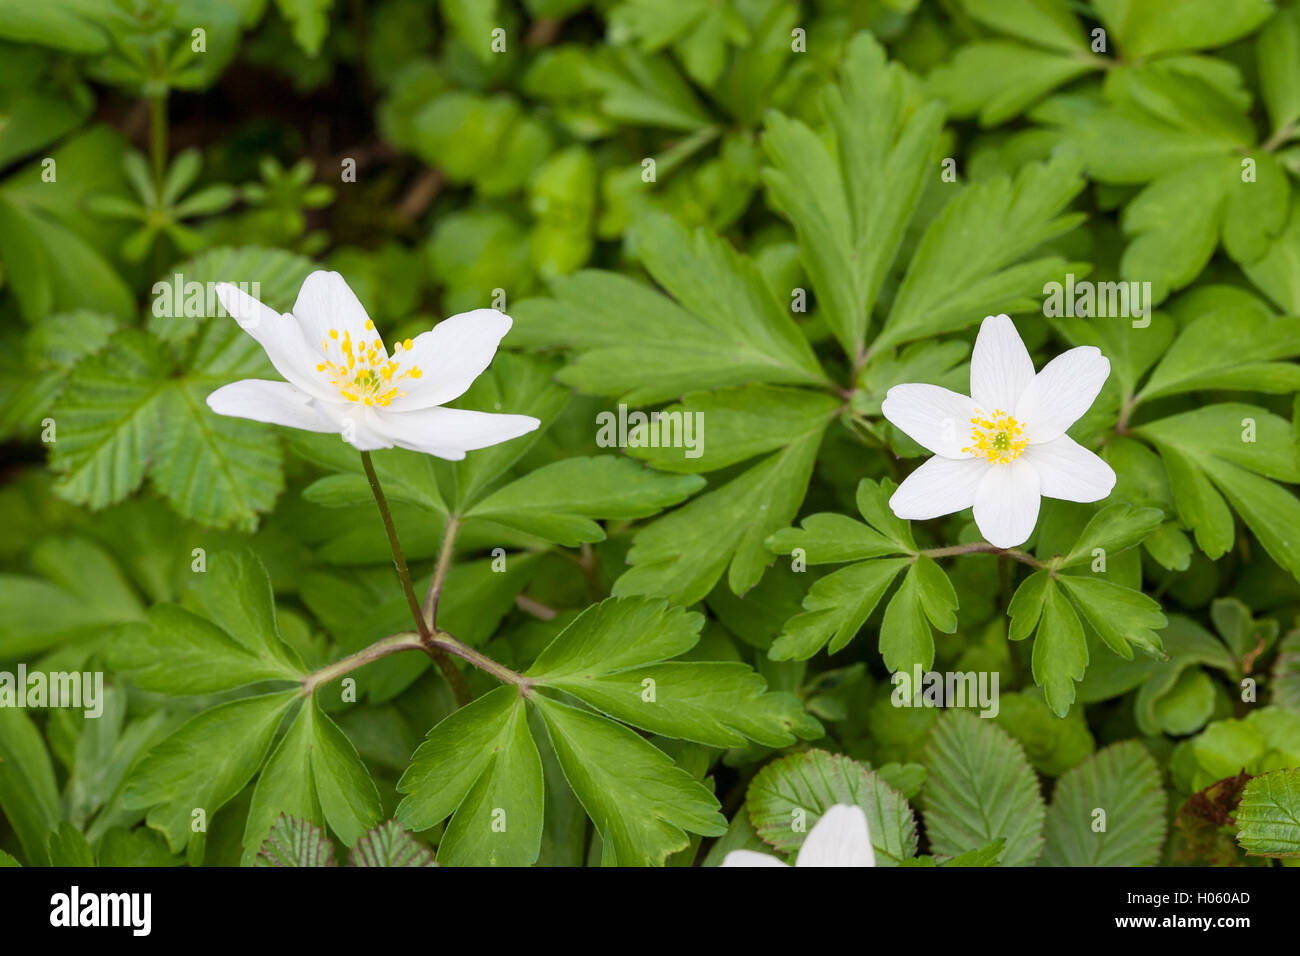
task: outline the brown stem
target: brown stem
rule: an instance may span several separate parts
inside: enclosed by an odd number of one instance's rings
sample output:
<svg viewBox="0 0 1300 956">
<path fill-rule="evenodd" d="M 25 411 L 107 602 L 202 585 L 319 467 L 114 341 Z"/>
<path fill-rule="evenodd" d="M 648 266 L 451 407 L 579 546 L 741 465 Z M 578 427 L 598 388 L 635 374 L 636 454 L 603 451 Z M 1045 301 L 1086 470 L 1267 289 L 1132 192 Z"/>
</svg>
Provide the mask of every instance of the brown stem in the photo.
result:
<svg viewBox="0 0 1300 956">
<path fill-rule="evenodd" d="M 1046 569 L 1048 565 L 1029 554 L 1018 549 L 1002 549 L 985 542 L 974 543 L 924 550 L 919 553 L 930 558 L 938 558 L 968 554 L 992 554 L 1009 557 L 1038 569 Z"/>
<path fill-rule="evenodd" d="M 435 632 L 429 642 L 430 647 L 455 655 L 497 678 L 504 683 L 511 683 L 519 687 L 521 695 L 527 696 L 533 685 L 532 680 L 491 659 L 460 641 L 448 632 L 440 630 Z"/>
<path fill-rule="evenodd" d="M 539 619 L 548 621 L 553 619 L 558 615 L 558 611 L 550 606 L 519 593 L 515 599 L 516 606 L 521 610 Z"/>
<path fill-rule="evenodd" d="M 436 630 L 436 614 L 441 594 L 454 552 L 454 545 L 459 527 L 459 517 L 449 514 L 434 571 L 422 610 L 422 617 L 429 631 Z"/>
<path fill-rule="evenodd" d="M 413 632 L 402 632 L 383 639 L 349 656 L 306 675 L 302 682 L 302 693 L 306 696 L 310 696 L 318 686 L 338 678 L 368 663 L 405 650 L 423 650 L 424 646 L 419 635 Z"/>
<path fill-rule="evenodd" d="M 387 535 L 400 581 L 424 646 L 453 690 L 459 707 L 468 704 L 472 698 L 464 677 L 443 650 L 433 645 L 431 628 L 426 621 L 413 587 L 410 575 L 385 496 L 373 466 L 369 452 L 361 451 L 363 467 L 379 510 Z"/>
</svg>

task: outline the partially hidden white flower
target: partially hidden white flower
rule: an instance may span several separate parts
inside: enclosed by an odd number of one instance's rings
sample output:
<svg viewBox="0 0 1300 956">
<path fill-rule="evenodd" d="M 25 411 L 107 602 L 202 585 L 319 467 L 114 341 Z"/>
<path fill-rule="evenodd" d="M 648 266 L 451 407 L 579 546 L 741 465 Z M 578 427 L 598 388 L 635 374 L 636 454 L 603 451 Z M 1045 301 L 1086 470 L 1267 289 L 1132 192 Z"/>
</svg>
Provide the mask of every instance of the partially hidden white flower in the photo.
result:
<svg viewBox="0 0 1300 956">
<path fill-rule="evenodd" d="M 829 808 L 808 834 L 797 854 L 795 867 L 871 867 L 875 865 L 874 854 L 865 815 L 860 807 L 841 804 L 836 804 Z M 785 866 L 789 865 L 774 856 L 749 850 L 735 850 L 727 854 L 721 866 Z"/>
<path fill-rule="evenodd" d="M 262 347 L 273 365 L 286 381 L 241 380 L 219 388 L 207 397 L 207 404 L 219 414 L 321 432 L 336 432 L 362 452 L 397 446 L 452 460 L 463 459 L 467 451 L 502 443 L 538 428 L 536 417 L 445 408 L 440 406 L 462 395 L 491 362 L 513 320 L 494 309 L 480 309 L 452 316 L 415 338 L 395 344 L 391 356 L 356 296 L 337 272 L 316 271 L 305 279 L 291 313 L 280 314 L 227 282 L 215 288 L 223 307 Z"/>
<path fill-rule="evenodd" d="M 1026 542 L 1036 525 L 1041 496 L 1088 503 L 1107 497 L 1117 478 L 1109 465 L 1064 434 L 1090 407 L 1109 374 L 1110 363 L 1095 346 L 1074 347 L 1053 359 L 1036 374 L 1027 350 L 1010 318 L 1004 314 L 983 319 L 970 362 L 971 397 L 929 384 L 905 384 L 891 387 L 881 407 L 885 418 L 935 455 L 908 476 L 889 500 L 890 507 L 899 518 L 917 520 L 930 519 L 972 507 L 976 525 L 989 543 L 1002 549 Z"/>
</svg>

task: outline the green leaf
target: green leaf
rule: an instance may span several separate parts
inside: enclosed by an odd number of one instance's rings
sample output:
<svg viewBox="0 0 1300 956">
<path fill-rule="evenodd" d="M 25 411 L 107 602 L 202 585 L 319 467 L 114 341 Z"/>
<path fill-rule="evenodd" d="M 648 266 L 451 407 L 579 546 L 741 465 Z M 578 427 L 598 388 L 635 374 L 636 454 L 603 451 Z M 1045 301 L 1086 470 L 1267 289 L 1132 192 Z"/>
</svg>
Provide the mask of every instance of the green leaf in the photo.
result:
<svg viewBox="0 0 1300 956">
<path fill-rule="evenodd" d="M 1069 600 L 1055 583 L 1049 583 L 1046 589 L 1043 610 L 1032 652 L 1032 670 L 1035 682 L 1043 688 L 1048 704 L 1057 715 L 1063 717 L 1068 711 L 1075 698 L 1074 684 L 1083 678 L 1089 659 L 1088 649 L 1083 629 L 1077 613 Z"/>
<path fill-rule="evenodd" d="M 1300 58 L 1300 12 L 1293 7 L 1280 7 L 1266 28 L 1258 33 L 1256 46 L 1261 92 L 1275 131 L 1279 131 L 1300 119 L 1300 79 L 1293 67 Z"/>
<path fill-rule="evenodd" d="M 97 509 L 118 501 L 140 488 L 150 454 L 150 443 L 156 435 L 166 383 L 164 378 L 171 366 L 160 343 L 136 329 L 117 333 L 105 350 L 84 360 L 75 367 L 53 413 L 59 433 L 51 450 L 50 467 L 60 475 L 57 491 L 71 501 Z"/>
<path fill-rule="evenodd" d="M 772 557 L 762 544 L 775 531 L 787 525 L 796 513 L 807 488 L 821 435 L 801 438 L 784 450 L 763 460 L 723 486 L 702 495 L 637 532 L 627 559 L 633 566 L 616 581 L 612 592 L 617 596 L 640 595 L 664 597 L 687 605 L 703 598 L 728 568 L 728 584 L 733 592 L 740 595 L 758 582 Z"/>
<path fill-rule="evenodd" d="M 629 412 L 627 443 L 629 455 L 648 461 L 658 469 L 675 472 L 710 472 L 784 447 L 805 436 L 821 433 L 842 404 L 831 396 L 803 389 L 758 385 L 689 393 L 682 401 L 650 414 L 650 421 L 642 428 L 634 429 Z M 608 411 L 598 417 L 598 444 L 614 444 L 618 416 Z"/>
<path fill-rule="evenodd" d="M 602 95 L 601 110 L 611 118 L 627 123 L 687 131 L 698 129 L 710 122 L 709 115 L 696 97 L 691 87 L 677 72 L 670 61 L 662 56 L 645 56 L 629 45 L 602 49 L 601 55 L 586 66 L 583 72 L 584 82 Z"/>
<path fill-rule="evenodd" d="M 1078 160 L 1064 155 L 1049 162 L 1025 167 L 1014 181 L 999 177 L 963 187 L 925 230 L 882 329 L 872 345 L 874 350 L 963 328 L 984 315 L 1038 308 L 1043 285 L 1064 271 L 1065 262 L 1056 257 L 1028 258 L 1036 248 L 1076 227 L 1081 215 L 1062 212 L 1084 185 Z"/>
<path fill-rule="evenodd" d="M 805 713 L 799 700 L 791 694 L 766 692 L 766 681 L 745 664 L 717 662 L 659 662 L 689 650 L 698 640 L 702 618 L 653 600 L 609 599 L 584 611 L 545 649 L 525 675 L 540 686 L 563 691 L 620 720 L 661 735 L 721 747 L 743 747 L 751 740 L 771 748 L 791 745 L 797 737 L 811 738 L 822 735 L 820 724 Z"/>
<path fill-rule="evenodd" d="M 1161 641 L 1155 630 L 1163 628 L 1167 623 L 1159 602 L 1137 590 L 1130 589 L 1104 579 L 1061 574 L 1055 580 L 1064 589 L 1107 645 L 1124 659 L 1133 659 L 1132 643 L 1153 655 L 1161 653 Z"/>
<path fill-rule="evenodd" d="M 860 807 L 866 816 L 877 866 L 896 866 L 916 855 L 917 835 L 913 813 L 905 798 L 864 765 L 845 756 L 813 750 L 784 757 L 765 765 L 748 785 L 745 808 L 759 836 L 776 850 L 787 854 L 796 852 L 821 816 L 833 805 L 842 804 Z"/>
<path fill-rule="evenodd" d="M 606 674 L 655 663 L 685 653 L 697 644 L 703 617 L 660 601 L 632 598 L 628 599 L 608 599 L 587 609 L 543 650 L 524 676 L 539 681 L 555 682 L 598 674 Z"/>
<path fill-rule="evenodd" d="M 439 846 L 439 859 L 442 865 L 483 865 L 526 866 L 538 859 L 543 826 L 543 773 L 541 759 L 529 729 L 523 702 L 520 698 L 512 708 L 492 747 L 490 762 L 461 802 L 447 826 Z"/>
<path fill-rule="evenodd" d="M 981 126 L 989 127 L 998 125 L 1022 112 L 1052 90 L 1100 66 L 1082 50 L 1075 49 L 1069 55 L 1037 49 L 1013 42 L 992 41 L 971 43 L 958 48 L 951 62 L 940 66 L 928 78 L 929 91 L 945 101 L 953 115 L 963 117 L 978 114 Z"/>
<path fill-rule="evenodd" d="M 716 798 L 662 752 L 630 730 L 604 718 L 537 695 L 533 700 L 544 722 L 565 777 L 602 837 L 602 865 L 661 865 L 669 855 L 690 845 L 686 832 L 718 837 L 727 831 L 726 821 L 719 812 Z"/>
<path fill-rule="evenodd" d="M 1094 553 L 1096 549 L 1101 549 L 1107 559 L 1138 544 L 1159 526 L 1163 518 L 1162 512 L 1154 508 L 1139 508 L 1127 503 L 1115 503 L 1104 507 L 1092 516 L 1060 566 L 1066 568 L 1094 561 L 1099 556 Z"/>
<path fill-rule="evenodd" d="M 271 581 L 259 558 L 250 548 L 239 551 L 221 551 L 210 556 L 207 570 L 193 580 L 184 593 L 188 606 L 224 631 L 227 635 L 266 663 L 296 675 L 302 675 L 302 665 L 296 653 L 281 639 L 277 622 Z"/>
<path fill-rule="evenodd" d="M 1165 836 L 1166 799 L 1158 766 L 1140 742 L 1128 740 L 1102 749 L 1058 780 L 1046 818 L 1046 843 L 1042 863 L 1049 866 L 1151 866 L 1158 863 Z"/>
<path fill-rule="evenodd" d="M 1274 318 L 1264 312 L 1217 308 L 1201 316 L 1185 327 L 1163 357 L 1138 395 L 1138 400 L 1199 390 L 1220 389 L 1280 393 L 1292 392 L 1300 388 L 1300 367 L 1293 362 L 1279 361 L 1300 356 L 1300 319 Z"/>
<path fill-rule="evenodd" d="M 1142 58 L 1155 54 L 1179 50 L 1194 50 L 1223 46 L 1253 31 L 1274 13 L 1275 8 L 1271 0 L 1243 0 L 1226 8 L 1215 0 L 1094 0 L 1093 6 L 1108 29 L 1114 33 L 1121 48 L 1127 57 Z"/>
<path fill-rule="evenodd" d="M 964 711 L 945 711 L 931 730 L 923 760 L 928 772 L 922 794 L 924 821 L 933 851 L 955 857 L 1001 838 L 1006 840 L 1001 866 L 1031 865 L 1038 859 L 1043 843 L 1044 805 L 1036 777 L 1019 744 L 997 725 Z"/>
<path fill-rule="evenodd" d="M 625 276 L 588 270 L 555 282 L 552 299 L 529 299 L 515 305 L 516 324 L 511 336 L 515 345 L 571 348 L 579 351 L 578 358 L 561 372 L 560 380 L 584 391 L 619 397 L 630 404 L 670 399 L 701 388 L 756 383 L 781 384 L 823 384 L 827 377 L 784 303 L 777 300 L 752 261 L 739 255 L 727 242 L 700 231 L 693 236 L 665 214 L 652 214 L 637 224 L 637 248 L 649 274 L 673 297 L 664 296 Z"/>
<path fill-rule="evenodd" d="M 1238 827 L 1237 841 L 1251 855 L 1289 858 L 1300 857 L 1300 767 L 1266 773 L 1250 781 L 1243 792 L 1235 816 L 1235 822 Z"/>
<path fill-rule="evenodd" d="M 254 865 L 264 867 L 331 867 L 335 865 L 333 845 L 322 830 L 309 822 L 283 813 L 277 819 L 265 840 L 258 849 Z"/>
<path fill-rule="evenodd" d="M 780 635 L 772 644 L 768 655 L 774 660 L 808 660 L 829 643 L 829 652 L 834 653 L 844 648 L 863 626 L 899 572 L 909 565 L 906 559 L 863 561 L 842 568 L 815 581 L 803 600 L 804 611 L 787 620 Z M 845 518 L 846 522 L 866 530 L 864 526 Z M 804 521 L 807 531 L 811 518 Z"/>
<path fill-rule="evenodd" d="M 817 294 L 820 315 L 850 357 L 857 358 L 864 349 L 865 335 L 876 301 L 922 193 L 928 163 L 936 148 L 942 116 L 937 104 L 916 105 L 915 83 L 900 65 L 888 63 L 883 47 L 864 31 L 850 42 L 841 64 L 841 86 L 826 89 L 821 105 L 834 139 L 830 148 L 802 122 L 771 111 L 765 121 L 764 146 L 773 164 L 763 175 L 777 207 L 793 222 L 799 242 L 801 258 Z"/>
<path fill-rule="evenodd" d="M 178 606 L 164 603 L 151 607 L 148 624 L 128 624 L 119 631 L 109 652 L 113 669 L 129 677 L 134 684 L 144 689 L 176 694 L 208 694 L 232 689 L 265 680 L 300 680 L 303 674 L 281 661 L 260 656 L 250 651 L 218 627 Z"/>
<path fill-rule="evenodd" d="M 1283 418 L 1256 406 L 1225 402 L 1179 414 L 1140 426 L 1138 434 L 1154 443 L 1164 458 L 1180 517 L 1194 530 L 1198 545 L 1212 558 L 1227 552 L 1234 540 L 1231 516 L 1219 493 L 1226 496 L 1268 553 L 1295 576 L 1300 577 L 1300 565 L 1296 545 L 1300 540 L 1300 504 L 1293 494 L 1268 479 L 1290 482 L 1300 481 L 1295 429 Z"/>
<path fill-rule="evenodd" d="M 646 517 L 683 500 L 704 485 L 704 480 L 694 476 L 666 476 L 614 455 L 585 458 L 568 458 L 536 469 L 481 500 L 466 513 L 466 517 L 481 517 L 569 547 L 605 539 L 605 532 L 592 518 L 627 520 Z"/>
<path fill-rule="evenodd" d="M 456 865 L 529 865 L 538 857 L 542 830 L 542 771 L 539 755 L 527 727 L 524 700 L 513 687 L 499 687 L 439 722 L 417 750 L 397 787 L 405 795 L 397 810 L 397 820 L 414 831 L 426 830 L 453 813 L 438 851 L 441 863 Z"/>
<path fill-rule="evenodd" d="M 1008 606 L 1008 615 L 1010 619 L 1008 638 L 1014 641 L 1023 640 L 1035 631 L 1039 623 L 1049 588 L 1054 585 L 1047 570 L 1041 570 L 1033 573 L 1018 586 Z"/>
<path fill-rule="evenodd" d="M 0 574 L 0 657 L 14 660 L 27 658 L 53 647 L 91 640 L 119 624 L 143 620 L 143 605 L 115 559 L 99 545 L 80 537 L 51 536 L 40 539 L 30 550 L 27 561 L 40 576 Z"/>
<path fill-rule="evenodd" d="M 217 415 L 204 402 L 212 386 L 198 382 L 185 382 L 167 389 L 159 402 L 158 439 L 152 450 L 151 481 L 180 514 L 206 525 L 253 530 L 259 514 L 270 510 L 284 485 L 280 447 L 260 424 Z"/>
<path fill-rule="evenodd" d="M 886 666 L 891 672 L 912 672 L 917 665 L 924 671 L 929 670 L 934 661 L 934 642 L 929 623 L 925 595 L 917 562 L 910 567 L 902 583 L 886 606 L 880 629 L 879 647 Z"/>
<path fill-rule="evenodd" d="M 3 0 L 0 4 L 0 36 L 21 43 L 34 43 L 74 53 L 97 53 L 105 51 L 110 45 L 109 25 L 112 11 L 90 0 L 71 0 L 34 6 L 18 0 Z"/>
<path fill-rule="evenodd" d="M 380 824 L 368 831 L 359 839 L 349 855 L 349 866 L 368 867 L 429 867 L 438 865 L 429 851 L 419 843 L 393 819 Z"/>
<path fill-rule="evenodd" d="M 205 824 L 250 781 L 262 764 L 279 723 L 293 702 L 301 698 L 296 690 L 230 701 L 195 715 L 150 751 L 129 775 L 125 801 L 128 807 L 149 810 L 148 823 L 163 833 L 172 851 L 183 850 L 191 841 L 196 811 L 201 811 Z"/>
<path fill-rule="evenodd" d="M 47 850 L 48 835 L 56 828 L 61 817 L 58 789 L 51 760 L 42 736 L 25 711 L 6 706 L 0 709 L 0 808 L 21 842 L 28 865 L 44 865 L 48 859 Z"/>
<path fill-rule="evenodd" d="M 96 866 L 95 855 L 85 836 L 75 826 L 63 820 L 54 831 L 50 833 L 47 846 L 51 866 L 60 867 L 76 867 L 83 868 Z"/>
</svg>

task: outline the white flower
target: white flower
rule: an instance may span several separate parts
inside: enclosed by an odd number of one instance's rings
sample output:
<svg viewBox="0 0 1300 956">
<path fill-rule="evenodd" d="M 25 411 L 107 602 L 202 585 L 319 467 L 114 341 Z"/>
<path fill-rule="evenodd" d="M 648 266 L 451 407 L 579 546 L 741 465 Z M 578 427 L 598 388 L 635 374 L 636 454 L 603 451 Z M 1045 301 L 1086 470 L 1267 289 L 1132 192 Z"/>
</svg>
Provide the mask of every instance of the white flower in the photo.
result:
<svg viewBox="0 0 1300 956">
<path fill-rule="evenodd" d="M 316 271 L 306 278 L 291 313 L 281 315 L 229 283 L 216 286 L 222 306 L 262 347 L 273 365 L 287 381 L 243 380 L 221 387 L 208 396 L 207 404 L 219 414 L 321 432 L 336 432 L 361 451 L 397 446 L 452 460 L 463 459 L 467 451 L 501 443 L 536 429 L 540 420 L 529 416 L 443 408 L 443 404 L 460 396 L 490 364 L 500 341 L 512 326 L 511 318 L 493 309 L 481 309 L 452 316 L 419 336 L 396 344 L 391 357 L 355 294 L 337 272 Z"/>
<path fill-rule="evenodd" d="M 971 398 L 931 384 L 902 384 L 889 389 L 881 410 L 888 420 L 935 455 L 905 479 L 890 500 L 890 508 L 900 518 L 917 520 L 934 518 L 972 507 L 976 525 L 988 541 L 998 548 L 1011 548 L 1026 541 L 1036 525 L 1041 496 L 1088 503 L 1107 497 L 1116 479 L 1109 465 L 1065 435 L 1066 430 L 1089 409 L 1109 374 L 1110 363 L 1095 346 L 1076 347 L 1056 357 L 1035 375 L 1032 361 L 1010 318 L 1006 314 L 984 318 L 971 359 Z"/>
<path fill-rule="evenodd" d="M 871 843 L 865 813 L 857 806 L 838 804 L 829 808 L 808 834 L 797 856 L 795 867 L 870 867 L 875 865 L 873 848 Z M 746 850 L 736 850 L 727 854 L 721 866 L 787 866 L 784 862 L 772 855 Z"/>
</svg>

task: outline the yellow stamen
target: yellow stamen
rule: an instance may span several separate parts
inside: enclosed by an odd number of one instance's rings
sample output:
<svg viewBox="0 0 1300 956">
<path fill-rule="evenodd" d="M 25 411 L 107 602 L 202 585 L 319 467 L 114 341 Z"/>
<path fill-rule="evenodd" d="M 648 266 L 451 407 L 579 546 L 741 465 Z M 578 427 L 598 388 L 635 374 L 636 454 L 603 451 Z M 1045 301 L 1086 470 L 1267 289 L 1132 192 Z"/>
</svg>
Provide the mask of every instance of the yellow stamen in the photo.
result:
<svg viewBox="0 0 1300 956">
<path fill-rule="evenodd" d="M 1000 409 L 995 409 L 991 417 L 985 417 L 977 407 L 975 416 L 970 419 L 971 428 L 970 445 L 962 449 L 963 452 L 985 458 L 992 464 L 1008 464 L 1022 455 L 1029 441 L 1023 434 L 1023 425 Z"/>
<path fill-rule="evenodd" d="M 341 341 L 338 330 L 330 329 L 328 340 L 322 340 L 322 347 L 326 354 L 326 361 L 317 365 L 317 371 L 325 372 L 344 400 L 372 406 L 387 407 L 394 399 L 406 396 L 397 383 L 406 378 L 419 379 L 423 374 L 416 365 L 403 370 L 400 358 L 387 356 L 381 338 L 375 338 L 372 344 L 363 340 L 354 344 L 348 331 L 344 329 Z M 338 342 L 338 360 L 330 354 L 329 340 Z M 366 330 L 373 331 L 373 323 L 367 319 Z M 403 344 L 408 350 L 412 341 L 408 339 Z"/>
</svg>

